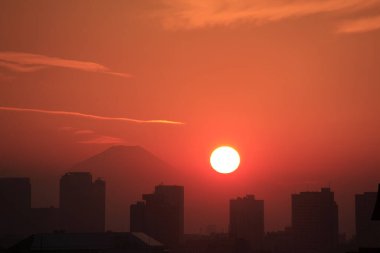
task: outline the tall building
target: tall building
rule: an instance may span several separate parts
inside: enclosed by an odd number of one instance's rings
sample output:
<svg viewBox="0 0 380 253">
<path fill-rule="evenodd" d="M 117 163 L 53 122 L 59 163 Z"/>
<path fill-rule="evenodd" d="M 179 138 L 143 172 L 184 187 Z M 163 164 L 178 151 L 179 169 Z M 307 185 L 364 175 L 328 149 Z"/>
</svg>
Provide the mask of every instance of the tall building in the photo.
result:
<svg viewBox="0 0 380 253">
<path fill-rule="evenodd" d="M 24 234 L 28 233 L 30 228 L 29 221 L 29 217 L 31 206 L 31 186 L 29 178 L 0 178 L 0 234 Z"/>
<path fill-rule="evenodd" d="M 145 202 L 141 201 L 139 201 L 130 206 L 130 231 L 135 232 L 145 232 L 145 213 L 146 207 Z"/>
<path fill-rule="evenodd" d="M 239 239 L 243 239 L 247 241 L 252 249 L 261 249 L 263 245 L 264 233 L 264 200 L 256 200 L 253 195 L 248 195 L 243 198 L 238 198 L 230 200 L 230 206 L 229 229 L 229 235 L 233 238 Z"/>
<path fill-rule="evenodd" d="M 317 253 L 335 252 L 338 242 L 338 208 L 334 198 L 334 193 L 328 188 L 322 188 L 320 192 L 300 192 L 302 193 L 292 195 L 292 227 L 295 252 L 299 252 L 306 253 L 310 252 Z"/>
<path fill-rule="evenodd" d="M 144 202 L 138 202 L 135 204 L 131 205 L 130 222 L 131 226 L 130 228 L 131 232 L 143 232 L 161 242 L 167 245 L 172 246 L 178 244 L 184 233 L 184 186 L 164 185 L 157 185 L 153 194 L 144 194 L 143 197 Z"/>
<path fill-rule="evenodd" d="M 355 212 L 356 234 L 357 242 L 359 247 L 364 248 L 369 248 L 380 247 L 380 220 L 372 220 L 372 215 L 375 207 L 377 196 L 377 192 L 366 192 L 362 194 L 357 194 L 355 197 Z"/>
<path fill-rule="evenodd" d="M 374 208 L 372 216 L 372 220 L 380 220 L 380 183 L 378 186 L 378 190 L 376 203 Z"/>
<path fill-rule="evenodd" d="M 60 196 L 59 201 L 60 205 L 62 228 L 68 232 L 105 232 L 105 183 L 103 180 L 99 179 L 93 182 L 91 173 L 85 172 L 70 172 L 62 176 L 60 182 Z"/>
</svg>

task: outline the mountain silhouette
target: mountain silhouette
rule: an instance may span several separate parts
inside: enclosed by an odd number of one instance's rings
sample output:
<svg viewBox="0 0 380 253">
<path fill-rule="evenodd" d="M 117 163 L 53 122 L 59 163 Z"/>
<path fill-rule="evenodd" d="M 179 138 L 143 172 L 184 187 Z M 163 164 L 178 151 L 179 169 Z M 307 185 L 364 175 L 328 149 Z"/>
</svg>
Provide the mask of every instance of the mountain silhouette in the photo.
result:
<svg viewBox="0 0 380 253">
<path fill-rule="evenodd" d="M 175 168 L 171 166 L 140 146 L 114 146 L 75 165 L 69 171 L 84 171 L 91 172 L 94 178 L 103 178 L 106 182 L 106 226 L 108 230 L 117 231 L 129 231 L 129 207 L 131 203 L 141 199 L 142 193 L 150 193 L 154 191 L 154 186 L 161 183 L 170 184 L 178 184 L 180 175 Z"/>
</svg>

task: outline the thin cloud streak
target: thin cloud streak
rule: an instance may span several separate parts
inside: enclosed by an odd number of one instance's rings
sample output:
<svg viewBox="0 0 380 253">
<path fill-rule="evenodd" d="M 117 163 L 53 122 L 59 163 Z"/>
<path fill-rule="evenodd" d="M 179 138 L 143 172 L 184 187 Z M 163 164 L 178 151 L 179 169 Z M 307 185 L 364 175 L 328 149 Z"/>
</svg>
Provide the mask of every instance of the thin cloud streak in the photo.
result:
<svg viewBox="0 0 380 253">
<path fill-rule="evenodd" d="M 101 135 L 97 134 L 94 130 L 86 129 L 78 129 L 73 127 L 67 126 L 63 126 L 65 127 L 59 127 L 58 130 L 61 131 L 69 132 L 75 136 L 87 137 L 87 139 L 77 140 L 76 143 L 85 144 L 125 144 L 124 140 L 118 137 L 111 136 L 105 135 Z"/>
<path fill-rule="evenodd" d="M 374 6 L 379 4 L 379 0 L 320 0 L 311 0 L 307 1 L 301 0 L 282 2 L 271 0 L 262 1 L 242 0 L 229 1 L 223 0 L 206 0 L 202 1 L 184 0 L 164 0 L 165 4 L 169 9 L 163 13 L 162 17 L 164 26 L 169 29 L 191 29 L 207 27 L 219 25 L 229 25 L 238 22 L 245 22 L 249 21 L 257 24 L 261 24 L 280 20 L 290 18 L 306 16 L 316 14 L 343 11 L 356 11 Z"/>
<path fill-rule="evenodd" d="M 34 72 L 45 68 L 47 67 L 41 66 L 31 66 L 23 65 L 7 62 L 0 61 L 0 67 L 6 68 L 10 70 L 16 72 L 20 72 L 27 73 Z"/>
<path fill-rule="evenodd" d="M 57 67 L 73 69 L 90 72 L 94 72 L 107 74 L 127 78 L 132 76 L 127 73 L 114 72 L 105 66 L 94 62 L 72 60 L 64 59 L 56 57 L 51 57 L 43 55 L 27 53 L 17 52 L 0 52 L 0 66 L 16 72 L 34 72 L 42 69 L 48 67 Z"/>
<path fill-rule="evenodd" d="M 71 116 L 84 118 L 96 120 L 109 121 L 115 121 L 131 123 L 146 124 L 164 124 L 179 125 L 183 125 L 184 123 L 182 122 L 166 120 L 142 120 L 123 117 L 112 117 L 87 114 L 77 112 L 63 111 L 46 110 L 42 109 L 26 108 L 10 107 L 6 107 L 0 106 L 0 111 L 7 111 L 22 112 L 39 113 L 52 115 Z"/>
<path fill-rule="evenodd" d="M 120 138 L 109 136 L 99 136 L 88 140 L 77 141 L 79 142 L 77 143 L 86 144 L 122 144 L 125 142 Z"/>
<path fill-rule="evenodd" d="M 67 131 L 67 132 L 75 130 L 75 128 L 70 126 L 61 126 L 63 127 L 59 127 L 58 130 L 61 131 Z"/>
<path fill-rule="evenodd" d="M 337 32 L 341 33 L 360 33 L 367 32 L 380 29 L 380 16 L 376 16 L 372 17 L 369 17 L 352 20 L 344 22 L 338 26 Z"/>
<path fill-rule="evenodd" d="M 7 81 L 14 79 L 13 78 L 12 76 L 9 76 L 5 74 L 0 72 L 0 80 Z"/>
<path fill-rule="evenodd" d="M 96 133 L 92 130 L 78 130 L 74 132 L 74 134 L 79 135 L 87 135 Z"/>
</svg>

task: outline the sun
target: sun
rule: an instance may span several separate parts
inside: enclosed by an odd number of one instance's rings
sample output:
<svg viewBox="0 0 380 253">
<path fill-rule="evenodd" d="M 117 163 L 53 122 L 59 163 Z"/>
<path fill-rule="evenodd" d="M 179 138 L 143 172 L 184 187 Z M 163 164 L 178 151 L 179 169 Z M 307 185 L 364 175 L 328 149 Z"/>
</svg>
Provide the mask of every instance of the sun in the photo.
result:
<svg viewBox="0 0 380 253">
<path fill-rule="evenodd" d="M 216 171 L 220 173 L 227 174 L 232 172 L 236 170 L 238 167 L 240 163 L 240 157 L 238 153 L 234 148 L 227 146 L 222 146 L 217 148 L 212 152 L 212 153 L 210 157 L 210 161 L 212 168 Z"/>
</svg>

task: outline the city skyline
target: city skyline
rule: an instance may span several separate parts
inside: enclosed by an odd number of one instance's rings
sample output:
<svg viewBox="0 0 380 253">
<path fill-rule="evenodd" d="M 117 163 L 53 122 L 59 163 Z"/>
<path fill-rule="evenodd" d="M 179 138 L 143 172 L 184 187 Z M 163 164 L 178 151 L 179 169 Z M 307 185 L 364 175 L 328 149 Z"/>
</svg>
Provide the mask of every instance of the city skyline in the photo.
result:
<svg viewBox="0 0 380 253">
<path fill-rule="evenodd" d="M 105 226 L 106 212 L 105 191 L 105 181 L 99 178 L 92 181 L 92 173 L 80 171 L 71 171 L 65 173 L 60 180 L 60 204 L 56 207 L 52 206 L 41 208 L 32 207 L 32 196 L 30 179 L 26 177 L 0 177 L 0 195 L 2 203 L 11 203 L 4 206 L 2 215 L 12 215 L 29 218 L 29 215 L 21 214 L 26 211 L 33 213 L 33 209 L 39 211 L 58 209 L 63 223 L 55 228 L 53 223 L 49 231 L 60 230 L 70 232 L 104 232 L 108 230 Z M 184 234 L 184 186 L 159 184 L 155 186 L 154 192 L 150 194 L 142 194 L 142 200 L 132 201 L 129 206 L 134 212 L 124 218 L 134 220 L 129 231 L 134 232 L 156 231 L 161 225 L 147 229 L 144 224 L 149 225 L 149 221 L 158 220 L 155 214 L 159 216 L 167 212 L 174 212 L 167 217 L 171 219 L 179 212 L 178 223 L 170 231 L 178 231 L 170 234 Z M 338 205 L 334 199 L 334 192 L 329 188 L 321 187 L 320 191 L 310 190 L 291 194 L 292 211 L 291 223 L 281 230 L 290 228 L 297 230 L 299 225 L 304 226 L 301 216 L 307 214 L 315 217 L 314 224 L 326 224 L 330 233 L 335 233 L 335 240 L 333 235 L 327 237 L 337 242 L 339 235 L 345 235 L 344 231 L 340 231 L 338 227 Z M 264 220 L 264 200 L 257 200 L 253 194 L 248 193 L 243 197 L 230 197 L 229 202 L 228 229 L 214 232 L 226 232 L 232 237 L 249 239 L 252 235 L 257 242 L 264 239 L 258 239 L 266 233 L 277 232 L 266 228 Z M 370 233 L 376 238 L 380 232 L 380 223 L 376 221 L 368 223 L 377 212 L 375 207 L 378 202 L 379 192 L 368 192 L 358 193 L 353 196 L 355 203 L 355 218 L 356 236 L 362 233 Z M 310 227 L 300 227 L 300 235 L 304 235 L 306 231 L 320 231 Z M 363 235 L 364 240 L 377 243 L 377 239 L 370 239 L 367 235 Z M 332 218 L 326 223 L 324 215 L 329 213 Z M 23 231 L 22 225 L 11 225 L 14 229 L 18 227 Z M 11 221 L 13 220 L 2 216 L 2 221 Z M 4 226 L 2 231 L 7 231 L 10 227 Z M 67 211 L 73 212 L 67 217 Z M 160 223 L 167 223 L 164 219 Z M 320 205 L 325 207 L 319 209 Z M 78 220 L 89 220 L 83 222 Z M 7 213 L 8 209 L 12 212 Z M 380 182 L 378 186 L 380 191 Z"/>
<path fill-rule="evenodd" d="M 31 203 L 31 186 L 29 178 L 22 177 L 0 178 L 0 200 L 2 207 L 0 214 L 0 245 L 14 248 L 25 247 L 25 241 L 16 241 L 33 234 L 36 238 L 40 236 L 60 237 L 87 238 L 98 236 L 100 241 L 109 236 L 135 236 L 144 238 L 148 243 L 151 237 L 153 241 L 153 245 L 160 246 L 162 251 L 162 245 L 179 252 L 189 250 L 193 247 L 203 247 L 186 238 L 193 236 L 201 236 L 206 234 L 186 234 L 184 228 L 185 201 L 184 186 L 157 184 L 153 193 L 147 194 L 142 194 L 142 200 L 130 204 L 130 216 L 125 215 L 124 219 L 131 219 L 129 234 L 124 231 L 114 232 L 105 228 L 106 210 L 105 194 L 106 195 L 105 181 L 98 179 L 93 181 L 91 173 L 75 171 L 65 173 L 60 180 L 60 203 L 58 208 L 32 208 Z M 380 225 L 377 207 L 380 197 L 380 182 L 378 192 L 367 192 L 355 195 L 355 219 L 356 233 L 353 238 L 347 238 L 338 228 L 338 206 L 334 199 L 334 192 L 329 188 L 323 188 L 319 191 L 304 191 L 291 195 L 292 209 L 291 225 L 280 231 L 271 232 L 265 229 L 264 214 L 265 200 L 257 200 L 254 195 L 248 194 L 243 197 L 231 198 L 229 202 L 229 229 L 228 233 L 212 231 L 208 233 L 210 244 L 215 236 L 226 236 L 224 242 L 220 241 L 214 246 L 219 247 L 226 243 L 231 247 L 244 252 L 259 252 L 263 250 L 269 250 L 275 253 L 280 252 L 319 252 L 324 253 L 343 252 L 348 249 L 379 248 Z M 87 247 L 98 247 L 93 242 L 87 241 Z M 64 241 L 54 243 L 65 243 L 61 247 L 69 247 Z M 12 244 L 6 245 L 14 240 Z"/>
<path fill-rule="evenodd" d="M 129 220 L 123 220 L 122 218 L 125 214 L 125 212 L 129 213 L 129 205 L 138 199 L 138 195 L 142 192 L 136 192 L 137 189 L 149 189 L 144 186 L 140 186 L 135 189 L 128 189 L 128 185 L 125 184 L 121 178 L 115 181 L 115 177 L 110 177 L 103 171 L 99 171 L 97 167 L 103 168 L 107 166 L 103 163 L 105 161 L 117 159 L 111 162 L 114 163 L 121 157 L 118 155 L 124 155 L 127 160 L 135 155 L 138 156 L 143 155 L 146 161 L 152 159 L 151 154 L 141 147 L 114 146 L 86 160 L 85 160 L 73 167 L 77 171 L 86 168 L 88 172 L 94 171 L 100 173 L 102 178 L 111 178 L 112 182 L 107 202 L 111 209 L 107 213 L 107 227 L 116 231 L 126 231 L 129 227 Z M 372 187 L 368 188 L 373 190 L 365 190 L 354 192 L 342 203 L 342 201 L 337 201 L 343 208 L 339 210 L 339 230 L 347 236 L 350 237 L 355 234 L 355 226 L 354 222 L 355 216 L 354 208 L 350 207 L 355 205 L 355 199 L 352 197 L 360 192 L 376 192 L 376 182 Z M 58 189 L 56 184 L 49 179 L 57 177 L 53 175 L 52 177 L 44 177 L 44 181 L 38 180 L 41 185 L 34 185 L 33 188 L 38 190 L 32 195 L 32 203 L 35 208 L 45 208 L 51 206 L 59 206 L 58 201 L 59 200 L 58 191 L 51 191 L 45 187 L 52 187 Z M 208 226 L 214 226 L 217 232 L 228 231 L 228 223 L 225 217 L 228 216 L 227 207 L 219 212 L 218 220 L 202 221 L 202 219 L 197 219 L 192 222 L 191 226 L 186 226 L 187 232 L 198 232 L 202 230 L 206 231 Z M 279 203 L 269 203 L 269 208 L 265 210 L 266 214 L 265 219 L 267 231 L 280 231 L 291 224 L 291 207 L 289 197 L 292 193 L 306 191 L 300 187 L 299 189 L 289 193 L 286 197 L 286 201 L 285 206 L 289 206 L 281 213 L 286 214 L 282 221 L 283 226 L 270 226 L 274 222 L 273 218 L 279 217 L 271 215 L 274 211 L 270 206 L 275 206 Z M 168 170 L 167 165 L 158 163 L 157 166 L 164 171 L 164 177 L 158 176 L 162 178 L 166 177 L 170 180 L 157 180 L 171 184 L 175 184 L 175 172 Z M 309 191 L 317 191 L 321 188 L 329 187 L 332 185 L 320 185 L 310 184 L 312 185 L 305 190 Z M 241 191 L 233 195 L 225 195 L 225 202 L 229 201 L 231 197 L 245 195 L 253 192 L 247 192 Z M 122 205 L 116 204 L 125 193 L 128 196 L 137 196 L 135 197 L 127 197 L 128 201 Z M 44 192 L 45 201 L 37 200 L 41 195 L 41 190 Z M 139 159 L 133 163 L 133 166 L 141 166 Z M 148 180 L 153 184 L 158 184 L 154 177 Z M 201 212 L 207 210 L 197 207 L 191 207 Z M 138 177 L 142 180 L 147 179 L 144 173 Z M 124 185 L 125 192 L 120 192 L 121 185 Z M 98 161 L 98 158 L 104 161 L 94 167 Z M 338 191 L 337 196 L 348 193 Z M 121 193 L 116 196 L 110 195 L 115 193 L 115 191 Z M 347 230 L 347 222 L 352 228 Z M 152 166 L 156 162 L 163 162 L 158 160 L 149 165 Z M 116 180 L 119 176 L 120 170 L 116 175 Z M 190 192 L 189 195 L 196 194 L 196 192 Z M 65 168 L 61 173 L 66 173 Z M 134 151 L 127 155 L 132 149 Z M 123 164 L 127 161 L 121 160 Z M 109 198 L 113 199 L 111 204 Z M 148 169 L 143 166 L 142 169 Z M 116 208 L 119 209 L 116 214 Z M 113 169 L 121 169 L 117 167 Z M 211 213 L 213 209 L 209 209 Z M 193 216 L 190 212 L 189 216 Z M 189 217 L 185 219 L 188 221 Z"/>
</svg>

